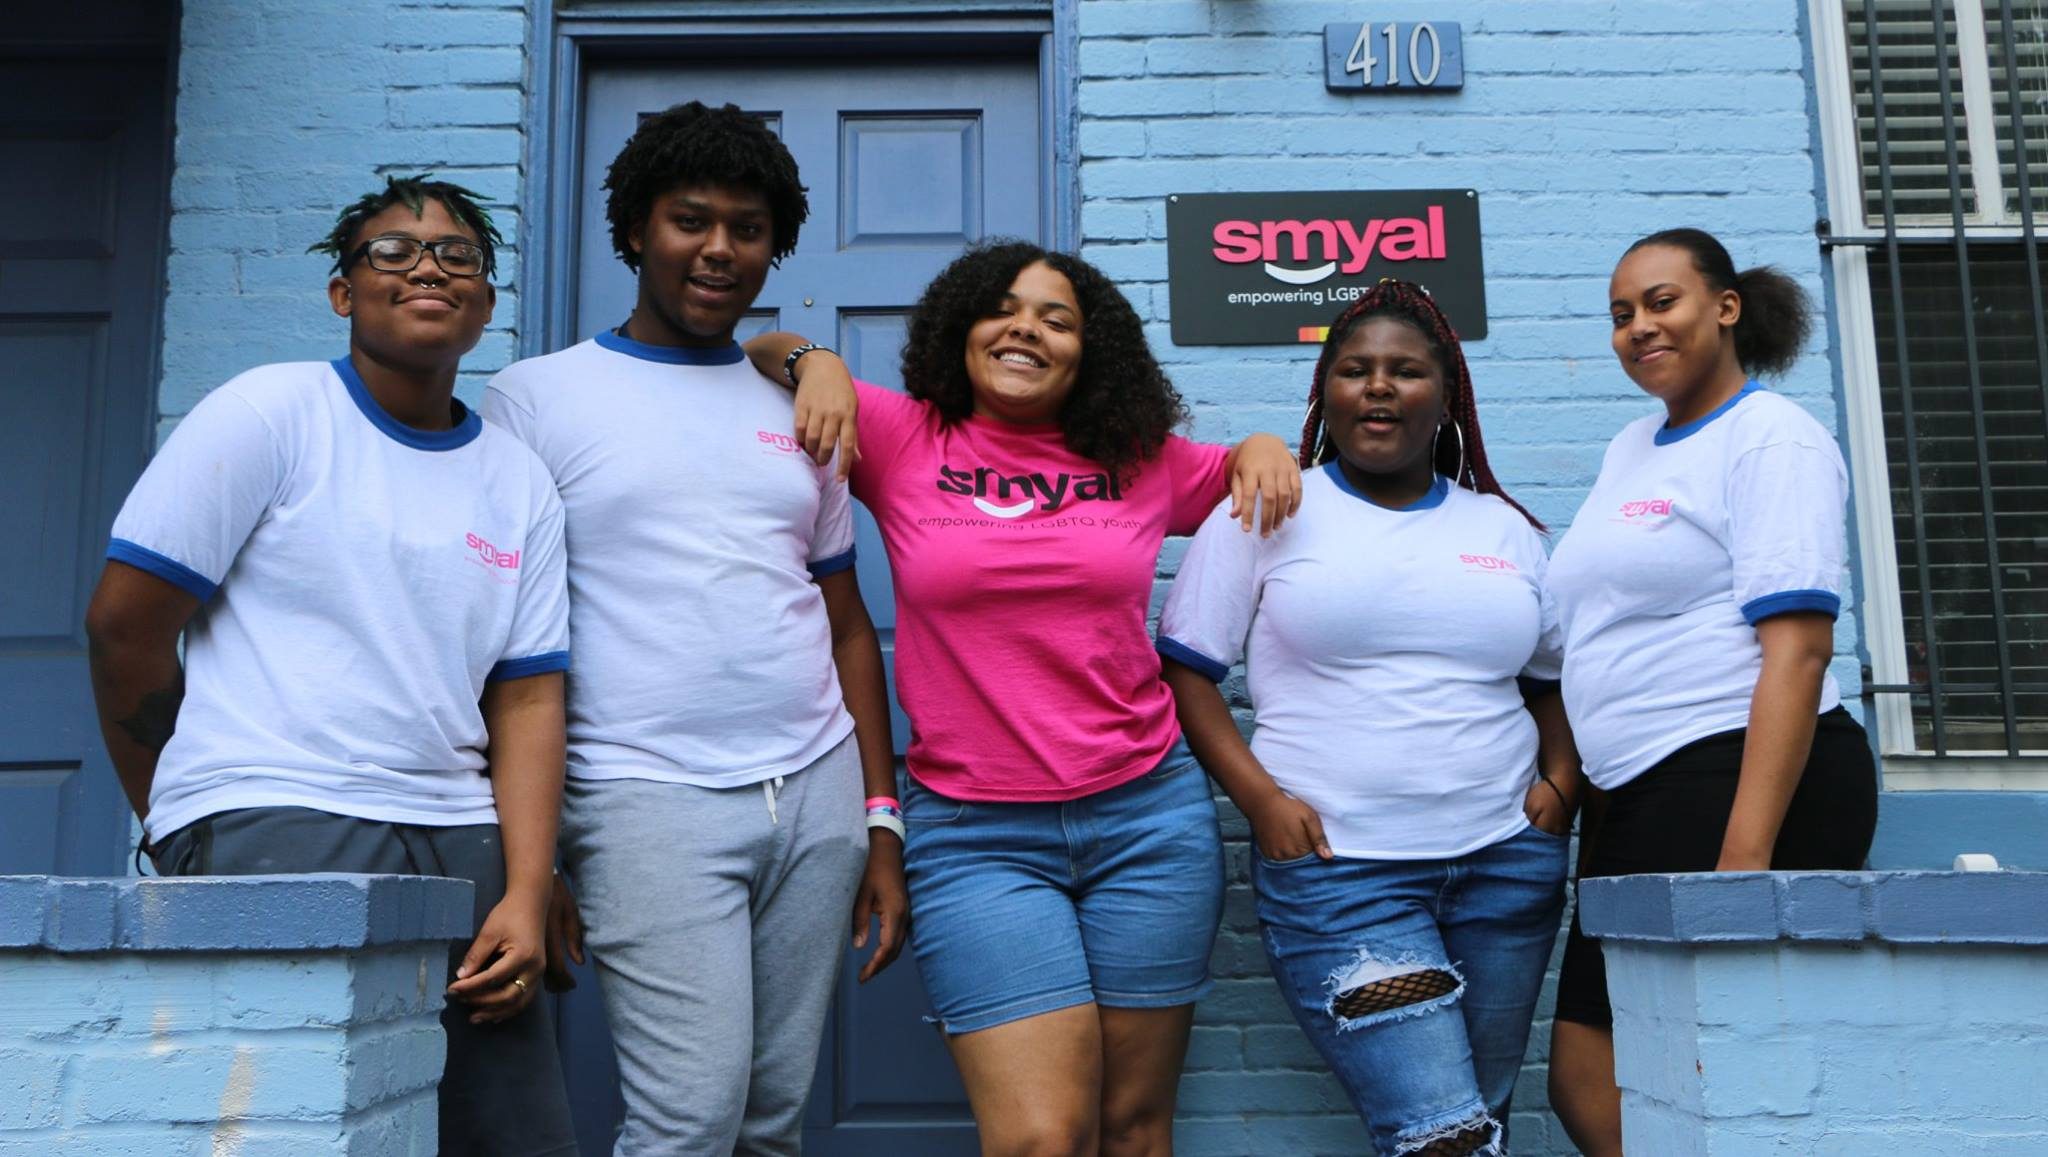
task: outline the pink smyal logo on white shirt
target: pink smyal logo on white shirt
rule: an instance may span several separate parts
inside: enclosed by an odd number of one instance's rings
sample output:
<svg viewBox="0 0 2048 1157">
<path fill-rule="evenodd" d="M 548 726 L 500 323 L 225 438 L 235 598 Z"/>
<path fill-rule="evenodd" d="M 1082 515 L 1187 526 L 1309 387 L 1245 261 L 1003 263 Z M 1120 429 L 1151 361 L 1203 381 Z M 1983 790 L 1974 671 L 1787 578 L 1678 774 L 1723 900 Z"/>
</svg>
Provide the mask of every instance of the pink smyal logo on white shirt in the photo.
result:
<svg viewBox="0 0 2048 1157">
<path fill-rule="evenodd" d="M 757 441 L 766 451 L 784 454 L 802 454 L 802 446 L 792 435 L 757 429 Z"/>
<path fill-rule="evenodd" d="M 1638 521 L 1653 518 L 1666 518 L 1674 512 L 1673 500 L 1666 498 L 1625 501 L 1620 508 L 1620 519 L 1628 521 Z"/>
<path fill-rule="evenodd" d="M 472 561 L 487 567 L 510 570 L 517 570 L 520 565 L 522 550 L 502 551 L 488 541 L 473 533 L 465 535 L 466 546 L 473 552 Z"/>
<path fill-rule="evenodd" d="M 1469 571 L 1504 573 L 1515 573 L 1519 570 L 1511 561 L 1494 556 L 1465 553 L 1460 553 L 1459 558 Z"/>
</svg>

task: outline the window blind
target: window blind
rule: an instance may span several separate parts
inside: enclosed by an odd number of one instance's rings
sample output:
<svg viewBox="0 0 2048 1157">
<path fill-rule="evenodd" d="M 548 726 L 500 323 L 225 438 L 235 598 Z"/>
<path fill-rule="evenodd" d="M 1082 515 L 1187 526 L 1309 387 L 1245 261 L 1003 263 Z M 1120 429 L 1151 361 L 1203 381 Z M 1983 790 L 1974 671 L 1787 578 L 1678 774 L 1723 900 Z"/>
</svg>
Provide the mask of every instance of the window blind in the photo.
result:
<svg viewBox="0 0 2048 1157">
<path fill-rule="evenodd" d="M 1986 53 L 1966 55 L 1957 0 L 1941 0 L 1943 43 L 1950 70 L 1950 107 L 1954 118 L 1959 181 L 1967 225 L 2009 225 L 2018 223 L 2017 163 L 2020 153 L 2011 122 L 2015 102 L 2021 111 L 2035 212 L 2048 211 L 2048 74 L 2048 0 L 2012 0 L 2012 52 L 2006 52 L 1999 0 L 1961 0 L 1977 4 Z M 1877 43 L 1898 224 L 1906 226 L 1949 225 L 1952 221 L 1933 0 L 1844 0 L 1867 224 L 1881 227 L 1883 220 L 1871 44 Z M 1972 159 L 1966 91 L 1973 83 L 1987 88 L 1996 158 Z M 1998 165 L 2003 194 L 1998 205 L 1979 205 L 1971 167 L 1977 163 Z M 1875 24 L 1866 21 L 1867 8 L 1875 10 Z"/>
</svg>

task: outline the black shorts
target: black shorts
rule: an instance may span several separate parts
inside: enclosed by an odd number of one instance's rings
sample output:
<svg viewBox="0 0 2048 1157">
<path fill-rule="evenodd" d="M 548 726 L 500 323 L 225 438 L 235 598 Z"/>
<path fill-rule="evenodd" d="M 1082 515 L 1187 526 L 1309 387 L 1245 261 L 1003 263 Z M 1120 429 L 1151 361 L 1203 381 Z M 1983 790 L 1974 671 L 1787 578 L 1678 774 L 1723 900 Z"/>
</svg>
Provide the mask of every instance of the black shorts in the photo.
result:
<svg viewBox="0 0 2048 1157">
<path fill-rule="evenodd" d="M 1610 794 L 1580 872 L 1580 879 L 1643 873 L 1705 872 L 1715 869 L 1736 792 L 1746 733 L 1740 729 L 1709 736 L 1684 746 Z M 1877 807 L 1876 772 L 1866 733 L 1845 709 L 1838 707 L 1819 716 L 1809 758 L 1773 850 L 1773 870 L 1856 870 L 1863 867 L 1873 839 Z M 1601 1027 L 1612 1026 L 1604 958 L 1599 943 L 1583 935 L 1575 908 L 1560 971 L 1556 1018 Z"/>
</svg>

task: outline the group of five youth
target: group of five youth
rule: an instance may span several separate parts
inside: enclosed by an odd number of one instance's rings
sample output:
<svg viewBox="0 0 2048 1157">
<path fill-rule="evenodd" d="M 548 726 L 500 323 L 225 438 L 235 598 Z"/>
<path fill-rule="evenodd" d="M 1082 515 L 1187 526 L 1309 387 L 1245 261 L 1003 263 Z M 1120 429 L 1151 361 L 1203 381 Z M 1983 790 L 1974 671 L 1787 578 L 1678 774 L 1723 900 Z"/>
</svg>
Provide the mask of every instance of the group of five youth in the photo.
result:
<svg viewBox="0 0 2048 1157">
<path fill-rule="evenodd" d="M 1827 674 L 1842 565 L 1843 463 L 1824 428 L 1749 376 L 1788 367 L 1806 334 L 1804 298 L 1774 270 L 1737 272 L 1718 241 L 1691 229 L 1645 237 L 1617 265 L 1610 290 L 1616 356 L 1665 411 L 1625 428 L 1556 554 L 1491 473 L 1459 339 L 1424 289 L 1383 281 L 1335 320 L 1316 364 L 1298 456 L 1269 434 L 1214 447 L 1175 434 L 1188 416 L 1122 293 L 1088 263 L 1017 241 L 976 246 L 938 275 L 910 316 L 901 394 L 854 382 L 834 355 L 787 333 L 732 339 L 808 212 L 793 159 L 758 119 L 692 103 L 645 120 L 607 171 L 611 242 L 639 285 L 632 315 L 585 343 L 502 370 L 477 416 L 452 396 L 458 364 L 490 318 L 497 231 L 469 192 L 441 181 L 399 178 L 345 210 L 329 238 L 331 306 L 351 323 L 347 357 L 254 369 L 214 391 L 179 425 L 124 506 L 88 621 L 104 733 L 164 874 L 398 870 L 475 880 L 477 936 L 451 949 L 442 1151 L 502 1155 L 575 1151 L 540 984 L 589 949 L 613 1031 L 627 1109 L 620 1153 L 792 1154 L 849 917 L 868 979 L 909 942 L 989 1153 L 1169 1153 L 1175 1090 L 1222 909 L 1223 856 L 1205 767 L 1251 822 L 1260 935 L 1283 996 L 1386 1153 L 1504 1153 L 1506 1112 L 1562 906 L 1569 831 L 1590 779 L 1604 808 L 1582 838 L 1581 873 L 1860 866 L 1875 819 L 1869 750 Z M 1551 1101 L 1588 1154 L 1620 1151 L 1601 956 L 1573 924 L 1553 1032 Z M 897 596 L 895 689 L 912 727 L 899 802 L 880 644 L 855 582 L 851 497 L 873 512 Z M 1145 621 L 1165 535 L 1194 535 L 1156 634 Z M 1257 728 L 1247 744 L 1218 685 L 1242 661 Z"/>
</svg>

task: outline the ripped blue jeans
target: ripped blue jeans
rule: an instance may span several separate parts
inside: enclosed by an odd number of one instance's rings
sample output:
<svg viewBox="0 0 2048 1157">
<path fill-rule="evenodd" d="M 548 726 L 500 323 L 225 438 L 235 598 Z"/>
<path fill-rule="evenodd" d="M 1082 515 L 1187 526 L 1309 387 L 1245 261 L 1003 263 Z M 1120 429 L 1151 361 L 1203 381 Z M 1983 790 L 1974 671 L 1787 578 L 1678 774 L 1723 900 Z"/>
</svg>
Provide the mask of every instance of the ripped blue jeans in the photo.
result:
<svg viewBox="0 0 2048 1157">
<path fill-rule="evenodd" d="M 1297 1021 L 1348 1092 L 1381 1155 L 1506 1153 L 1505 1123 L 1562 910 L 1568 841 L 1533 828 L 1453 859 L 1404 861 L 1306 858 L 1275 864 L 1255 854 L 1252 874 L 1263 941 L 1274 976 Z"/>
</svg>

